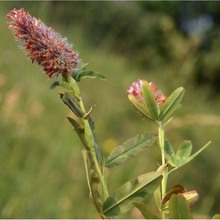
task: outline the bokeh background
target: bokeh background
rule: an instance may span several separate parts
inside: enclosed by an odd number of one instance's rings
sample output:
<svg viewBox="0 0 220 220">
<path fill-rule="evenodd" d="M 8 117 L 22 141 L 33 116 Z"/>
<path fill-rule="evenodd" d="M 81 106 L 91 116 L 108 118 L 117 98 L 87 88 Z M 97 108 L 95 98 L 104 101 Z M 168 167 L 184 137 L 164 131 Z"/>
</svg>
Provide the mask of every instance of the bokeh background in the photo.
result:
<svg viewBox="0 0 220 220">
<path fill-rule="evenodd" d="M 194 152 L 211 139 L 212 145 L 188 165 L 172 174 L 168 185 L 182 184 L 189 190 L 196 189 L 200 195 L 199 200 L 192 208 L 195 217 L 210 217 L 220 211 L 220 165 L 219 161 L 220 147 L 220 2 L 137 2 L 68 2 L 38 1 L 34 2 L 0 2 L 0 144 L 0 218 L 99 218 L 89 198 L 81 152 L 82 146 L 66 119 L 70 111 L 59 100 L 58 91 L 48 89 L 53 80 L 49 80 L 36 64 L 31 64 L 19 48 L 7 26 L 6 14 L 14 8 L 18 9 L 22 7 L 68 38 L 69 42 L 74 43 L 74 49 L 80 52 L 80 57 L 89 64 L 88 68 L 104 73 L 108 81 L 86 79 L 79 84 L 87 109 L 93 106 L 92 116 L 96 125 L 96 133 L 106 155 L 116 146 L 131 136 L 148 131 L 155 131 L 154 125 L 149 121 L 142 118 L 131 106 L 128 100 L 126 91 L 133 81 L 144 79 L 155 82 L 165 94 L 169 95 L 176 87 L 183 86 L 187 90 L 180 109 L 166 130 L 166 135 L 176 148 L 185 139 L 193 140 Z M 155 145 L 147 149 L 144 154 L 126 164 L 108 171 L 108 184 L 111 192 L 127 180 L 140 174 L 156 169 L 160 160 L 159 148 Z M 133 210 L 122 217 L 136 218 L 140 217 L 137 211 Z"/>
</svg>

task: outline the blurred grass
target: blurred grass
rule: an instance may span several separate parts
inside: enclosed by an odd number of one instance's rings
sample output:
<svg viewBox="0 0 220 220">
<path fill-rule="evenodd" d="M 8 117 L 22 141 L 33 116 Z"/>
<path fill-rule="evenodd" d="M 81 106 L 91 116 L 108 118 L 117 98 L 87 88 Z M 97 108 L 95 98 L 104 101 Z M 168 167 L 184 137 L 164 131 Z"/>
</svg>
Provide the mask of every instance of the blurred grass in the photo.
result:
<svg viewBox="0 0 220 220">
<path fill-rule="evenodd" d="M 88 191 L 85 178 L 84 166 L 81 154 L 81 145 L 79 141 L 65 118 L 70 113 L 59 99 L 57 91 L 48 89 L 51 83 L 37 65 L 29 62 L 17 45 L 7 27 L 6 14 L 9 6 L 2 5 L 0 16 L 0 34 L 1 38 L 0 51 L 0 121 L 0 165 L 0 218 L 99 218 L 95 210 L 88 198 Z M 169 183 L 170 185 L 179 183 L 184 184 L 188 190 L 197 189 L 200 195 L 200 200 L 194 207 L 194 211 L 200 215 L 213 214 L 219 210 L 220 193 L 219 186 L 220 181 L 218 156 L 220 152 L 219 123 L 220 100 L 218 96 L 211 97 L 210 89 L 196 87 L 190 83 L 190 77 L 176 74 L 179 70 L 179 66 L 169 66 L 165 69 L 159 66 L 155 69 L 143 71 L 126 61 L 125 57 L 110 53 L 107 45 L 93 46 L 87 42 L 82 27 L 78 26 L 76 21 L 72 22 L 71 26 L 61 26 L 56 23 L 47 22 L 46 8 L 41 5 L 34 16 L 39 17 L 43 16 L 46 23 L 74 43 L 74 48 L 80 52 L 80 56 L 84 61 L 89 63 L 89 68 L 106 74 L 108 81 L 88 80 L 79 83 L 87 109 L 93 106 L 92 116 L 95 121 L 97 136 L 107 155 L 117 144 L 136 134 L 154 130 L 153 124 L 145 120 L 133 109 L 128 101 L 126 91 L 132 82 L 138 79 L 144 78 L 157 84 L 168 95 L 174 88 L 183 84 L 186 90 L 183 106 L 169 127 L 166 134 L 175 147 L 184 139 L 191 139 L 196 150 L 211 139 L 213 144 L 193 162 L 175 173 Z M 157 168 L 157 164 L 160 160 L 159 151 L 155 145 L 149 149 L 137 159 L 108 172 L 108 181 L 111 191 L 130 178 L 147 171 Z M 31 11 L 30 4 L 22 3 L 8 3 L 12 9 L 19 4 L 23 4 L 26 9 Z M 188 62 L 184 67 L 183 73 L 187 71 L 194 62 L 190 56 Z M 136 211 L 124 216 L 138 218 Z M 183 48 L 184 42 L 178 42 Z"/>
</svg>

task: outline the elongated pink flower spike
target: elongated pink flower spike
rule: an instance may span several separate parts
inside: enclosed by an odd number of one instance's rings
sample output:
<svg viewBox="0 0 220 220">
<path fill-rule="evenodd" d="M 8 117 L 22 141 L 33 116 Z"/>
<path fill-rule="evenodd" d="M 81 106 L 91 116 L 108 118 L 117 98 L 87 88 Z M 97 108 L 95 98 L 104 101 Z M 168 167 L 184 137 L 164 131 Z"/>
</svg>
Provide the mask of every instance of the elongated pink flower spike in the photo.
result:
<svg viewBox="0 0 220 220">
<path fill-rule="evenodd" d="M 17 40 L 20 41 L 23 46 L 27 52 L 27 56 L 34 62 L 38 63 L 49 77 L 52 77 L 59 74 L 65 74 L 76 69 L 76 67 L 79 61 L 78 58 L 78 53 L 72 50 L 72 46 L 68 43 L 66 38 L 62 38 L 60 34 L 56 33 L 52 28 L 48 27 L 40 20 L 33 17 L 27 12 L 23 9 L 14 9 L 7 14 L 7 17 L 10 21 L 9 27 Z"/>
<path fill-rule="evenodd" d="M 128 94 L 134 96 L 139 102 L 143 104 L 144 102 L 143 96 L 142 93 L 142 86 L 143 82 L 147 82 L 144 80 L 139 80 L 137 81 L 132 83 L 132 86 L 127 90 Z M 157 87 L 154 83 L 150 82 L 149 81 L 149 85 L 153 93 L 154 97 L 155 100 L 158 105 L 161 105 L 166 101 L 167 97 L 160 91 L 159 91 Z"/>
</svg>

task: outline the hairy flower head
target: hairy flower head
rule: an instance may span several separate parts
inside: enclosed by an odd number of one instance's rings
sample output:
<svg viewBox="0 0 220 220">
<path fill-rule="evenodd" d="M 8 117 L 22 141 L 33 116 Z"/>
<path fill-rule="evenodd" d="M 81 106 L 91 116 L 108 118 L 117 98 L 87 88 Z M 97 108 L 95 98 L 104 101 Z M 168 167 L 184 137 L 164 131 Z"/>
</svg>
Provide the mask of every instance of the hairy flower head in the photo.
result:
<svg viewBox="0 0 220 220">
<path fill-rule="evenodd" d="M 142 93 L 142 86 L 143 82 L 147 82 L 144 80 L 139 80 L 137 81 L 132 83 L 132 86 L 127 90 L 128 94 L 134 96 L 140 103 L 144 103 L 144 101 Z M 149 81 L 149 85 L 153 93 L 154 97 L 155 100 L 158 105 L 162 105 L 166 100 L 167 98 L 162 92 L 158 90 L 157 86 L 154 83 L 150 82 Z"/>
<path fill-rule="evenodd" d="M 46 74 L 50 77 L 54 76 L 58 74 L 65 74 L 76 69 L 76 67 L 79 61 L 78 58 L 78 53 L 72 50 L 72 46 L 67 42 L 66 38 L 62 38 L 60 34 L 56 33 L 52 28 L 48 27 L 40 20 L 33 17 L 27 12 L 23 9 L 14 9 L 7 14 L 7 18 L 10 20 L 9 29 L 11 29 L 16 39 L 21 42 L 23 46 L 27 52 L 27 56 L 32 60 L 30 61 L 35 62 L 42 66 Z"/>
</svg>

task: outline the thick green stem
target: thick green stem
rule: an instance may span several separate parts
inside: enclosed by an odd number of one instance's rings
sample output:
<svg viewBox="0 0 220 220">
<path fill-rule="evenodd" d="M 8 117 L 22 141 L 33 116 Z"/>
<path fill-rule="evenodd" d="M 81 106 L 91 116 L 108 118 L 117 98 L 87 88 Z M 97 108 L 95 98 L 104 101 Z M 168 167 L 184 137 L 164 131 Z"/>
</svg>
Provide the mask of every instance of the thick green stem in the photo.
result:
<svg viewBox="0 0 220 220">
<path fill-rule="evenodd" d="M 164 167 L 166 166 L 166 162 L 164 146 L 164 128 L 161 122 L 159 122 L 158 131 L 159 140 L 159 144 L 161 152 L 161 156 L 162 164 Z M 163 173 L 162 172 L 163 178 L 161 184 L 161 201 L 162 201 L 166 194 L 167 183 L 168 175 L 168 170 L 167 168 L 164 168 Z M 166 217 L 164 212 L 162 209 L 162 216 L 164 220 Z"/>
</svg>

